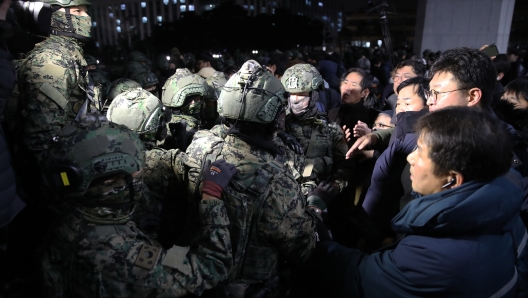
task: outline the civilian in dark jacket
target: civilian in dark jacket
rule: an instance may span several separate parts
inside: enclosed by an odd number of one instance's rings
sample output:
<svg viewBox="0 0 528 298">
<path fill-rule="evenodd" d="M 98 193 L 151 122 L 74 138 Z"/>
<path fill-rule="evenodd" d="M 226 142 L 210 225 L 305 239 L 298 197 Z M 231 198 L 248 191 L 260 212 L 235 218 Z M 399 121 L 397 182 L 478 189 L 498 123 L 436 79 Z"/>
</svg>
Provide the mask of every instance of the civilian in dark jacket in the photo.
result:
<svg viewBox="0 0 528 298">
<path fill-rule="evenodd" d="M 417 127 L 418 141 L 417 149 L 407 157 L 410 164 L 412 187 L 416 193 L 416 199 L 409 203 L 392 221 L 392 226 L 395 231 L 406 236 L 392 245 L 370 255 L 365 255 L 354 249 L 345 248 L 331 241 L 321 241 L 313 255 L 310 276 L 305 283 L 318 281 L 317 287 L 310 287 L 312 297 L 316 297 L 318 289 L 324 289 L 326 297 L 527 297 L 528 250 L 526 244 L 528 236 L 518 214 L 523 200 L 523 189 L 520 175 L 510 169 L 511 149 L 507 135 L 500 127 L 498 121 L 482 111 L 465 107 L 451 107 L 428 115 L 420 119 Z"/>
<path fill-rule="evenodd" d="M 17 195 L 14 172 L 12 168 L 10 156 L 4 132 L 0 125 L 0 227 L 7 225 L 25 206 L 24 202 Z M 16 84 L 16 77 L 12 57 L 8 51 L 3 39 L 12 34 L 14 29 L 12 23 L 9 19 L 6 22 L 6 12 L 9 7 L 8 1 L 6 1 L 0 8 L 0 100 L 0 116 L 4 115 L 4 110 L 8 99 Z"/>
</svg>

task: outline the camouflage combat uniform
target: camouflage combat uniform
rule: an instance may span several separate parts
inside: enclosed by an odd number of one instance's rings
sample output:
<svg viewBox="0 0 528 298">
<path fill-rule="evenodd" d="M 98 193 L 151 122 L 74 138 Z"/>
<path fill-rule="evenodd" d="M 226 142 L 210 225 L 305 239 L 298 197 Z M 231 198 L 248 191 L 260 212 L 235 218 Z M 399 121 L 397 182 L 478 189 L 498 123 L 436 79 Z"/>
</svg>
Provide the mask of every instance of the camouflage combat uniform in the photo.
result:
<svg viewBox="0 0 528 298">
<path fill-rule="evenodd" d="M 199 222 L 192 248 L 175 246 L 167 250 L 162 249 L 160 244 L 137 228 L 131 220 L 136 212 L 135 203 L 148 193 L 142 182 L 144 158 L 143 144 L 136 133 L 123 126 L 99 120 L 91 123 L 68 126 L 58 134 L 58 140 L 51 145 L 42 161 L 42 169 L 50 187 L 65 194 L 69 207 L 66 213 L 52 231 L 41 262 L 44 285 L 50 297 L 180 297 L 190 293 L 199 295 L 205 290 L 213 287 L 228 276 L 232 262 L 231 245 L 228 227 L 230 223 L 223 202 L 217 199 L 201 200 L 199 204 Z M 71 164 L 82 166 L 85 173 L 77 177 L 77 171 L 71 169 Z"/>
<path fill-rule="evenodd" d="M 210 93 L 209 88 L 204 79 L 197 75 L 192 73 L 187 69 L 177 69 L 175 73 L 164 83 L 162 94 L 162 100 L 163 104 L 172 109 L 172 118 L 167 123 L 167 138 L 173 138 L 172 133 L 171 125 L 186 122 L 186 132 L 191 136 L 196 130 L 200 129 L 201 120 L 201 111 L 203 103 L 203 98 Z M 187 104 L 184 106 L 187 97 L 197 95 L 201 96 L 200 100 L 192 104 Z M 164 146 L 170 149 L 170 146 L 165 145 L 166 140 L 158 142 L 158 146 Z"/>
<path fill-rule="evenodd" d="M 305 196 L 314 189 L 322 181 L 328 180 L 336 183 L 340 191 L 346 187 L 348 179 L 348 173 L 343 168 L 348 147 L 346 143 L 342 129 L 336 124 L 328 119 L 325 115 L 318 114 L 316 116 L 300 120 L 290 115 L 287 116 L 286 125 L 286 131 L 297 139 L 304 151 L 306 159 L 304 164 L 299 172 L 301 176 L 296 180 L 302 185 L 303 193 Z"/>
<path fill-rule="evenodd" d="M 227 278 L 232 260 L 230 239 L 228 229 L 229 223 L 223 203 L 219 200 L 201 202 L 199 206 L 201 215 L 200 228 L 194 243 L 197 248 L 175 247 L 165 251 L 156 240 L 149 237 L 136 227 L 133 221 L 103 225 L 91 222 L 86 220 L 73 210 L 66 215 L 55 228 L 51 239 L 51 243 L 42 260 L 45 283 L 51 297 L 180 297 L 190 293 L 199 295 L 205 290 L 213 287 L 221 280 Z"/>
<path fill-rule="evenodd" d="M 240 172 L 233 178 L 234 186 L 225 191 L 230 194 L 223 198 L 226 203 L 229 217 L 235 225 L 245 227 L 251 225 L 256 225 L 251 229 L 252 235 L 239 235 L 240 238 L 250 237 L 248 247 L 233 238 L 234 245 L 239 245 L 235 259 L 245 257 L 244 261 L 240 261 L 232 274 L 233 279 L 243 280 L 249 283 L 265 280 L 277 273 L 278 259 L 279 253 L 292 263 L 300 263 L 307 259 L 315 245 L 315 222 L 312 213 L 306 210 L 307 204 L 297 183 L 289 171 L 278 162 L 274 162 L 274 157 L 268 152 L 250 145 L 233 135 L 227 135 L 225 139 L 221 139 L 210 132 L 204 130 L 196 133 L 193 141 L 187 151 L 185 166 L 189 168 L 189 191 L 192 195 L 198 190 L 197 181 L 199 172 L 205 159 L 217 160 L 224 159 L 229 163 L 235 165 Z M 250 199 L 249 194 L 240 194 L 247 189 L 265 197 L 258 215 L 253 214 L 254 218 L 252 223 L 251 218 L 241 218 L 244 209 L 249 208 L 246 201 Z M 256 175 L 258 170 L 264 167 L 271 172 L 272 177 L 268 184 L 259 185 Z M 214 152 L 214 156 L 209 155 L 210 150 Z"/>
<path fill-rule="evenodd" d="M 303 192 L 305 196 L 316 188 L 319 183 L 323 181 L 335 182 L 340 192 L 346 187 L 349 176 L 344 166 L 346 153 L 348 149 L 342 129 L 335 123 L 330 121 L 325 113 L 319 112 L 316 106 L 318 95 L 318 91 L 324 88 L 323 79 L 315 67 L 309 64 L 296 64 L 286 70 L 281 80 L 286 90 L 292 94 L 289 100 L 290 112 L 286 119 L 286 132 L 297 139 L 303 150 L 306 158 L 304 164 L 299 171 L 300 177 L 296 177 L 298 182 L 302 184 Z"/>
<path fill-rule="evenodd" d="M 29 149 L 39 151 L 45 149 L 51 137 L 67 123 L 72 121 L 86 99 L 86 94 L 88 86 L 88 75 L 83 69 L 86 65 L 82 52 L 82 48 L 74 38 L 52 35 L 44 41 L 38 44 L 34 48 L 22 62 L 19 74 L 19 84 L 20 97 L 23 102 L 22 106 L 24 119 L 23 142 Z M 94 109 L 100 103 L 95 103 Z"/>
<path fill-rule="evenodd" d="M 233 244 L 234 268 L 230 275 L 229 282 L 224 288 L 224 293 L 229 297 L 242 297 L 255 286 L 274 279 L 282 268 L 279 268 L 279 255 L 283 257 L 291 264 L 298 264 L 307 260 L 315 246 L 316 240 L 316 219 L 314 214 L 308 210 L 308 204 L 301 193 L 301 189 L 284 163 L 280 150 L 275 155 L 263 147 L 251 144 L 222 126 L 215 126 L 212 131 L 202 130 L 197 132 L 186 152 L 184 164 L 187 172 L 189 198 L 193 201 L 200 192 L 202 167 L 206 160 L 213 160 L 223 159 L 236 166 L 238 172 L 222 195 L 231 224 L 230 230 Z M 283 109 L 285 92 L 280 82 L 256 62 L 250 60 L 228 81 L 219 98 L 219 113 L 230 121 L 231 125 L 240 119 L 261 126 L 274 125 Z M 240 105 L 247 105 L 247 109 L 242 109 Z M 272 141 L 267 141 L 268 145 L 273 146 Z M 246 94 L 244 90 L 253 90 Z"/>
</svg>

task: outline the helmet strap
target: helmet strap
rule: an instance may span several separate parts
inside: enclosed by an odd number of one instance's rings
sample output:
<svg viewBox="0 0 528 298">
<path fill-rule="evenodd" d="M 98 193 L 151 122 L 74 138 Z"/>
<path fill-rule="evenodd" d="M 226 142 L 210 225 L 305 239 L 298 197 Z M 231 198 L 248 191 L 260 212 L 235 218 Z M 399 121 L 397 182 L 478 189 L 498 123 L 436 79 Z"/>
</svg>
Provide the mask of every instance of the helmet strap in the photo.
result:
<svg viewBox="0 0 528 298">
<path fill-rule="evenodd" d="M 135 193 L 133 181 L 133 179 L 132 175 L 128 174 L 125 177 L 125 182 L 126 182 L 129 189 L 129 204 L 132 204 L 133 202 L 134 197 Z"/>
</svg>

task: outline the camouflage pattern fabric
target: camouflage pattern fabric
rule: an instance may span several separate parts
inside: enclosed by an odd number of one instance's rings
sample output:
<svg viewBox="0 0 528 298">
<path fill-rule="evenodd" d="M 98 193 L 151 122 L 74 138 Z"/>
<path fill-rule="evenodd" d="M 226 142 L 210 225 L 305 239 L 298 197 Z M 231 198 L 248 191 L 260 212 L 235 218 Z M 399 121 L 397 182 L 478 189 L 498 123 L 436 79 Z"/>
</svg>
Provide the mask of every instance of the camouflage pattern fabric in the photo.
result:
<svg viewBox="0 0 528 298">
<path fill-rule="evenodd" d="M 286 131 L 297 139 L 304 151 L 306 159 L 302 168 L 297 168 L 300 175 L 296 180 L 303 186 L 303 193 L 306 197 L 321 181 L 330 181 L 336 183 L 341 192 L 346 186 L 350 173 L 345 167 L 345 158 L 348 147 L 342 130 L 336 123 L 332 122 L 322 115 L 301 120 L 289 114 L 286 121 Z"/>
<path fill-rule="evenodd" d="M 230 219 L 236 227 L 244 229 L 243 234 L 233 234 L 232 243 L 239 243 L 245 238 L 251 238 L 246 250 L 237 250 L 236 260 L 241 260 L 233 265 L 239 269 L 232 273 L 230 281 L 242 280 L 250 284 L 263 280 L 277 273 L 278 257 L 280 253 L 288 262 L 299 263 L 307 260 L 315 246 L 315 220 L 311 212 L 307 211 L 307 203 L 302 195 L 298 184 L 288 171 L 282 170 L 274 175 L 270 183 L 266 185 L 267 189 L 262 190 L 265 196 L 257 216 L 255 226 L 250 226 L 249 218 L 242 215 L 250 216 L 251 212 L 247 211 L 250 198 L 244 191 L 254 182 L 256 172 L 275 158 L 269 153 L 259 148 L 250 145 L 233 135 L 227 135 L 224 140 L 208 131 L 203 130 L 196 133 L 193 141 L 186 152 L 185 166 L 189 168 L 188 176 L 189 182 L 188 192 L 191 198 L 195 197 L 196 193 L 199 189 L 197 185 L 202 165 L 206 157 L 214 160 L 223 159 L 236 166 L 239 171 L 234 177 L 222 197 L 228 207 L 227 211 Z M 220 148 L 219 152 L 211 149 Z M 253 230 L 251 235 L 246 234 Z"/>
<path fill-rule="evenodd" d="M 313 66 L 309 64 L 297 64 L 287 69 L 281 79 L 281 81 L 287 91 L 291 93 L 297 93 L 308 92 L 320 89 L 323 85 L 324 81 L 321 75 L 317 69 Z"/>
<path fill-rule="evenodd" d="M 167 137 L 163 140 L 157 142 L 157 146 L 162 147 L 164 147 L 167 140 L 168 139 L 174 138 L 172 135 L 170 127 L 171 122 L 172 123 L 179 123 L 183 121 L 187 122 L 186 131 L 188 133 L 193 133 L 197 130 L 200 129 L 200 120 L 197 119 L 191 116 L 180 114 L 173 114 L 170 121 L 166 123 L 167 127 Z M 174 148 L 170 148 L 168 149 L 172 149 Z"/>
<path fill-rule="evenodd" d="M 23 142 L 30 150 L 42 150 L 46 148 L 50 138 L 67 123 L 74 119 L 78 111 L 86 99 L 86 93 L 88 78 L 86 73 L 83 69 L 86 65 L 80 45 L 74 38 L 51 35 L 48 39 L 38 44 L 34 48 L 22 62 L 19 74 L 19 90 L 21 98 L 22 113 L 25 120 L 23 135 Z M 94 109 L 100 104 L 95 102 Z"/>
<path fill-rule="evenodd" d="M 227 80 L 224 73 L 220 71 L 215 71 L 212 76 L 209 77 L 205 79 L 206 82 L 208 86 L 212 88 L 213 94 L 214 99 L 218 99 L 224 85 L 226 84 Z"/>
<path fill-rule="evenodd" d="M 54 30 L 67 33 L 73 31 L 72 33 L 84 37 L 91 38 L 91 32 L 92 22 L 90 16 L 80 16 L 71 14 L 67 17 L 66 12 L 60 11 L 58 10 L 52 13 L 51 27 L 53 31 Z M 69 23 L 68 18 L 71 18 L 73 28 L 70 27 Z"/>
<path fill-rule="evenodd" d="M 200 223 L 192 248 L 175 246 L 168 250 L 162 249 L 159 243 L 138 229 L 133 222 L 113 225 L 94 224 L 77 215 L 74 211 L 69 212 L 58 224 L 51 235 L 49 243 L 41 260 L 43 278 L 45 287 L 50 297 L 181 297 L 188 294 L 200 295 L 204 290 L 213 288 L 220 282 L 228 277 L 232 261 L 230 236 L 228 230 L 229 222 L 223 201 L 214 199 L 201 201 L 199 205 Z"/>
<path fill-rule="evenodd" d="M 177 149 L 166 150 L 156 147 L 146 152 L 146 162 L 143 170 L 144 176 L 144 181 L 150 191 L 152 196 L 158 201 L 162 201 L 169 196 L 168 194 L 174 194 L 172 190 L 178 186 L 183 184 L 185 171 L 183 164 L 184 153 Z"/>
<path fill-rule="evenodd" d="M 126 63 L 125 73 L 122 75 L 126 78 L 130 78 L 131 75 L 137 73 L 146 73 L 150 72 L 150 68 L 148 66 L 141 62 L 135 61 L 131 61 Z"/>
<path fill-rule="evenodd" d="M 186 98 L 192 95 L 199 95 L 204 97 L 211 93 L 209 88 L 204 79 L 197 74 L 193 74 L 186 68 L 176 69 L 175 74 L 170 77 L 165 83 L 163 87 L 162 97 L 162 101 L 165 106 L 176 108 L 179 108 L 183 106 Z"/>
</svg>

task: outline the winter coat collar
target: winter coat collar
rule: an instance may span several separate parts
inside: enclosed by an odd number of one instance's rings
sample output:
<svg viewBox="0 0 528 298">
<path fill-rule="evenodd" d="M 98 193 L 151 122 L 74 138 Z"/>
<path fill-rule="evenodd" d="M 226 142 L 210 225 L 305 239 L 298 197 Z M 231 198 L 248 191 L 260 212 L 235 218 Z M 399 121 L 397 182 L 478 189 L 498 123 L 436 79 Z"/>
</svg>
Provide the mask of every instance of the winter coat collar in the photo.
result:
<svg viewBox="0 0 528 298">
<path fill-rule="evenodd" d="M 519 215 L 523 199 L 523 191 L 521 177 L 516 171 L 510 169 L 508 173 L 487 183 L 474 181 L 465 183 L 458 187 L 430 195 L 419 197 L 412 201 L 397 215 L 393 218 L 392 225 L 395 232 L 400 233 L 426 235 L 463 235 L 487 233 L 500 233 L 512 229 L 513 223 L 512 219 Z"/>
</svg>

